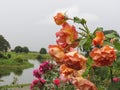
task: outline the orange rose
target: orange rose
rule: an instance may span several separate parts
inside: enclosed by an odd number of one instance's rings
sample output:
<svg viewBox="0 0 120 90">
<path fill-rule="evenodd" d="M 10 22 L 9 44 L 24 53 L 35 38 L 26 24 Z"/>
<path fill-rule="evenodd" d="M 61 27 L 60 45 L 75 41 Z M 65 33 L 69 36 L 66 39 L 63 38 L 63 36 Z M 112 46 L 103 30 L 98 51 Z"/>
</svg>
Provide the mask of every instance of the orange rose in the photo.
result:
<svg viewBox="0 0 120 90">
<path fill-rule="evenodd" d="M 73 52 L 66 53 L 64 59 L 64 64 L 69 67 L 73 69 L 78 70 L 85 69 L 86 67 L 86 63 L 87 59 L 83 56 L 81 55 L 76 51 L 71 51 Z"/>
<path fill-rule="evenodd" d="M 58 15 L 54 16 L 54 20 L 57 25 L 62 25 L 66 20 L 66 19 L 65 15 L 61 13 L 57 13 L 57 14 Z"/>
<path fill-rule="evenodd" d="M 96 86 L 91 82 L 88 80 L 81 77 L 75 77 L 74 79 L 73 77 L 72 83 L 75 87 L 76 85 L 77 90 L 97 90 Z"/>
<path fill-rule="evenodd" d="M 96 36 L 93 40 L 93 44 L 94 46 L 101 45 L 102 45 L 105 38 L 104 33 L 101 31 L 97 31 L 96 34 Z"/>
<path fill-rule="evenodd" d="M 59 64 L 63 62 L 64 52 L 62 48 L 60 46 L 56 45 L 49 45 L 48 49 L 49 47 L 49 53 L 58 64 L 59 62 Z"/>
<path fill-rule="evenodd" d="M 69 45 L 72 47 L 76 47 L 78 44 L 75 43 L 77 42 L 73 43 L 77 38 L 78 40 L 78 33 L 75 28 L 74 26 L 71 26 L 67 23 L 63 23 L 65 24 L 61 26 L 63 26 L 61 30 L 60 31 L 56 33 L 56 37 L 59 39 L 56 40 L 57 44 L 64 48 L 68 46 Z"/>
<path fill-rule="evenodd" d="M 73 73 L 74 71 L 74 69 L 68 67 L 64 64 L 63 63 L 60 67 L 60 74 L 62 74 L 66 76 L 67 76 Z"/>
<path fill-rule="evenodd" d="M 85 71 L 85 69 L 79 70 L 75 70 L 66 66 L 67 65 L 63 64 L 60 66 L 60 79 L 64 82 L 71 81 L 73 77 L 81 77 L 82 75 Z"/>
<path fill-rule="evenodd" d="M 101 47 L 103 48 L 94 48 L 90 53 L 90 55 L 94 61 L 94 65 L 97 66 L 111 66 L 114 61 L 115 61 L 116 57 L 116 53 L 113 47 L 106 45 L 106 46 Z"/>
</svg>

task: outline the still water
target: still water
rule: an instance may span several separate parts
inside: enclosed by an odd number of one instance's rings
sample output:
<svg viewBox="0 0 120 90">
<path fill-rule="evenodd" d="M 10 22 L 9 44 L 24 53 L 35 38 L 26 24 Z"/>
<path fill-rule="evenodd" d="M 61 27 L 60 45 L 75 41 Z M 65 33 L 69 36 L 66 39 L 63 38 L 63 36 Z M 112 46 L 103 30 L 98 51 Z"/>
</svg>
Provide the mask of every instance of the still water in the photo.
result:
<svg viewBox="0 0 120 90">
<path fill-rule="evenodd" d="M 1 78 L 0 79 L 1 80 L 3 80 L 3 82 L 0 82 L 0 86 L 5 85 L 9 85 L 13 82 L 13 78 L 16 77 L 17 79 L 17 83 L 20 84 L 31 83 L 32 82 L 34 78 L 33 75 L 33 71 L 34 69 L 39 67 L 40 63 L 38 60 L 29 60 L 30 63 L 34 64 L 34 67 L 26 69 L 25 68 L 20 76 L 18 76 L 11 72 L 9 76 L 4 76 Z"/>
</svg>

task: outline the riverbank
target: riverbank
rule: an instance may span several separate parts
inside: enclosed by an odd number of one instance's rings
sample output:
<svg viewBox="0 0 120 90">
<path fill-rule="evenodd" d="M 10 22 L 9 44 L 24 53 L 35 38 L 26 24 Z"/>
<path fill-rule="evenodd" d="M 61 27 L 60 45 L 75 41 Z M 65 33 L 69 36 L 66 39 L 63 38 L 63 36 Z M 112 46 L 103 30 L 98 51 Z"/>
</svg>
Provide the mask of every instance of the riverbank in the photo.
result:
<svg viewBox="0 0 120 90">
<path fill-rule="evenodd" d="M 30 84 L 18 84 L 20 85 L 16 85 L 6 86 L 0 86 L 0 90 L 30 90 Z"/>
<path fill-rule="evenodd" d="M 36 59 L 36 57 L 40 54 L 38 53 L 29 53 L 31 52 L 27 53 L 21 53 L 9 52 L 5 54 L 8 55 L 8 54 L 12 57 L 8 58 L 0 58 L 0 77 L 5 76 L 10 74 L 10 72 L 14 72 L 15 74 L 20 75 L 22 73 L 23 69 L 25 69 L 35 66 L 29 62 L 28 63 L 28 59 Z"/>
<path fill-rule="evenodd" d="M 31 83 L 33 79 L 34 78 L 32 74 L 33 74 L 33 69 L 39 67 L 40 62 L 41 62 L 48 59 L 48 61 L 50 57 L 49 54 L 45 54 L 33 53 L 17 53 L 12 52 L 8 53 L 11 54 L 11 58 L 6 59 L 4 58 L 0 58 L 0 87 L 4 85 L 11 85 L 13 82 L 15 77 L 16 79 L 17 77 L 17 84 Z M 36 58 L 39 54 L 42 58 L 43 59 L 37 60 Z M 23 87 L 21 88 L 19 88 L 21 90 L 22 90 L 22 89 Z M 23 89 L 23 90 L 25 90 L 27 89 Z M 18 86 L 17 89 L 18 90 L 18 89 Z"/>
</svg>

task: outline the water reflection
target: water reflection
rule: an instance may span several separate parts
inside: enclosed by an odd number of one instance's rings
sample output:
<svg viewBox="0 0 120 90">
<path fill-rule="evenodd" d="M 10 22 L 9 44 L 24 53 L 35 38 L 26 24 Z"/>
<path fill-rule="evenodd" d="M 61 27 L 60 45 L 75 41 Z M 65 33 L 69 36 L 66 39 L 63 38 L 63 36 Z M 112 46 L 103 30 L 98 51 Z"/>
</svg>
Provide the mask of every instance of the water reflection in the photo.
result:
<svg viewBox="0 0 120 90">
<path fill-rule="evenodd" d="M 0 86 L 5 85 L 9 85 L 13 82 L 13 78 L 16 77 L 17 77 L 18 81 L 17 83 L 19 84 L 26 83 L 31 83 L 32 82 L 34 78 L 32 74 L 34 69 L 39 67 L 40 62 L 37 60 L 29 60 L 30 63 L 34 64 L 34 67 L 22 70 L 22 71 L 19 69 L 18 69 L 13 73 L 12 71 L 8 76 L 4 76 L 0 78 L 0 80 L 3 80 L 3 82 L 0 81 Z"/>
</svg>

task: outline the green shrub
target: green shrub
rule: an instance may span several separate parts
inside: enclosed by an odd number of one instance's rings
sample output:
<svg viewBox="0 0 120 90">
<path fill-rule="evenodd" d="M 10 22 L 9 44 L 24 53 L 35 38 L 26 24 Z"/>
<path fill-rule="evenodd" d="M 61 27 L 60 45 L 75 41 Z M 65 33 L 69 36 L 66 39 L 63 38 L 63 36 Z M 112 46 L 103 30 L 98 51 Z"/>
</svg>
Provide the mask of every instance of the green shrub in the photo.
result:
<svg viewBox="0 0 120 90">
<path fill-rule="evenodd" d="M 0 54 L 0 58 L 3 58 L 4 56 L 1 52 Z"/>
<path fill-rule="evenodd" d="M 10 58 L 11 58 L 11 54 L 7 54 L 7 57 Z"/>
<path fill-rule="evenodd" d="M 41 60 L 43 58 L 42 55 L 39 54 L 37 57 L 38 60 Z"/>
<path fill-rule="evenodd" d="M 45 48 L 41 48 L 39 53 L 42 54 L 47 54 L 47 50 Z"/>
<path fill-rule="evenodd" d="M 21 64 L 25 62 L 26 61 L 28 61 L 26 59 L 20 56 L 15 57 L 14 59 L 16 62 Z"/>
</svg>

